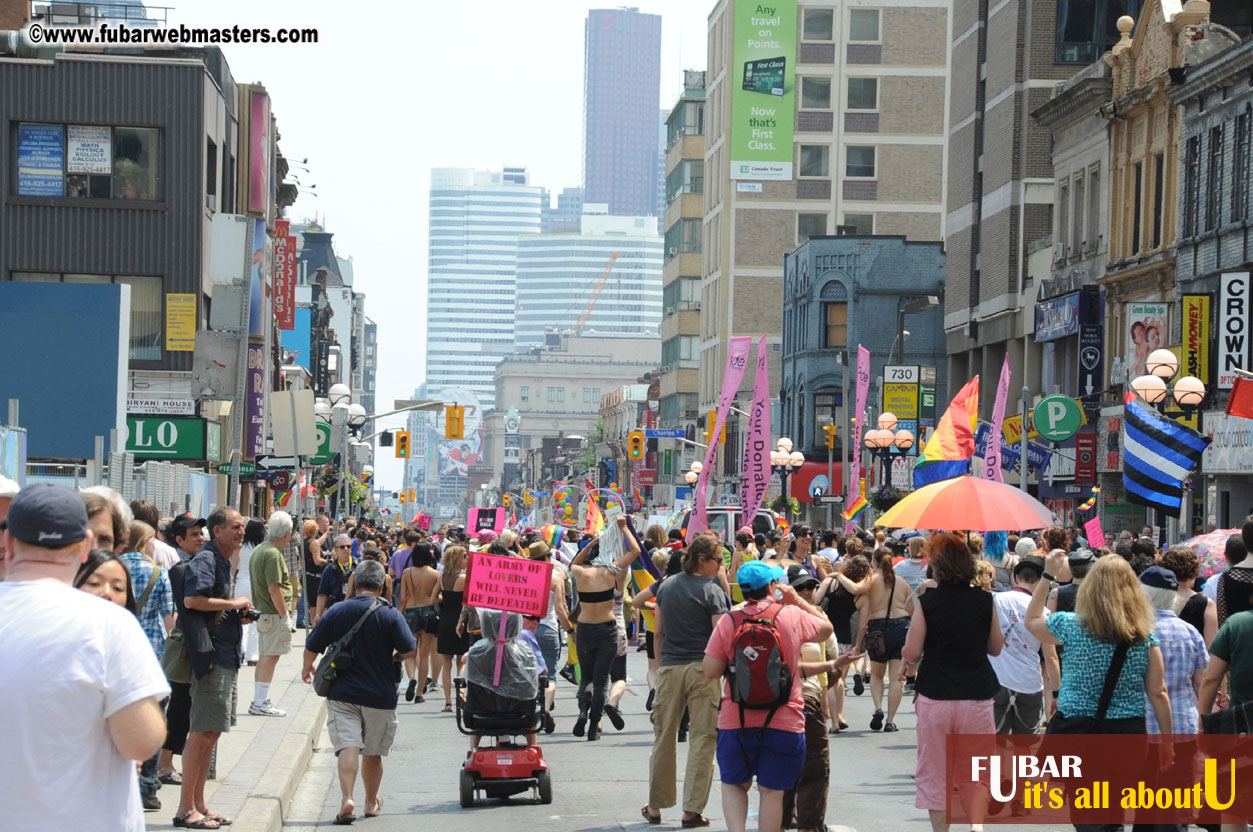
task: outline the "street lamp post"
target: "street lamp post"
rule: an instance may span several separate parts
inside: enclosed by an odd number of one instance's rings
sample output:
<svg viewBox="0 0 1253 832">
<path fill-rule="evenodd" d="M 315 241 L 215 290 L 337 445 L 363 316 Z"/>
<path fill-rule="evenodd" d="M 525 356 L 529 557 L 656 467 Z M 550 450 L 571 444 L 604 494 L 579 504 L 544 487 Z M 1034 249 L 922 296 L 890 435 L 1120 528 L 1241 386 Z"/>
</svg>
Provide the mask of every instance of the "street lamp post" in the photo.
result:
<svg viewBox="0 0 1253 832">
<path fill-rule="evenodd" d="M 803 453 L 793 450 L 793 441 L 786 437 L 781 437 L 777 443 L 776 450 L 771 453 L 770 459 L 772 473 L 779 474 L 781 481 L 781 495 L 786 499 L 789 495 L 787 485 L 789 475 L 803 465 L 805 460 Z"/>
<path fill-rule="evenodd" d="M 880 459 L 881 469 L 881 481 L 890 482 L 889 466 L 893 457 L 903 457 L 915 444 L 915 435 L 907 429 L 898 429 L 899 425 L 897 417 L 890 412 L 884 412 L 877 419 L 878 428 L 867 432 L 863 442 L 872 456 L 872 465 L 875 458 Z"/>
</svg>

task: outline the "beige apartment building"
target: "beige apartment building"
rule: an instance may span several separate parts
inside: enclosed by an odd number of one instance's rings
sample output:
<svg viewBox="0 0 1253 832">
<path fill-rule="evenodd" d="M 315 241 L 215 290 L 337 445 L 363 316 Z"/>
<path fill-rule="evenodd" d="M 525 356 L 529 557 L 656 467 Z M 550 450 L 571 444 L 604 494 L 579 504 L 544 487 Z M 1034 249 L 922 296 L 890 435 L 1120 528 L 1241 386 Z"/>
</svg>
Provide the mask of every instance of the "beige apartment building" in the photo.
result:
<svg viewBox="0 0 1253 832">
<path fill-rule="evenodd" d="M 781 375 L 783 256 L 811 237 L 841 233 L 904 235 L 912 240 L 942 240 L 945 234 L 944 192 L 948 150 L 949 50 L 952 0 L 880 0 L 871 7 L 855 0 L 799 3 L 797 9 L 795 120 L 792 179 L 756 182 L 730 177 L 731 94 L 742 70 L 731 65 L 736 3 L 747 0 L 719 0 L 709 17 L 704 169 L 705 182 L 700 321 L 699 405 L 701 412 L 717 403 L 729 337 L 768 335 L 770 376 L 776 391 Z M 725 473 L 734 474 L 738 466 L 740 425 L 729 423 Z M 747 372 L 742 385 L 741 404 L 751 395 L 753 372 Z"/>
</svg>

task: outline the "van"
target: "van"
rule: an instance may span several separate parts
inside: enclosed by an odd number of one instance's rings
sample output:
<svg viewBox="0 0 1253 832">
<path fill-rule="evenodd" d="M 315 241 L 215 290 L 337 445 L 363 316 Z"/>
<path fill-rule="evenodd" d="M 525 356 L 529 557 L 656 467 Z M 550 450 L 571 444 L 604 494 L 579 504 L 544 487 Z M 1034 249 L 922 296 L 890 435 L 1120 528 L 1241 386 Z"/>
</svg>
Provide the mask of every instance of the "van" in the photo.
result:
<svg viewBox="0 0 1253 832">
<path fill-rule="evenodd" d="M 735 532 L 746 524 L 743 521 L 743 509 L 739 506 L 712 506 L 707 509 L 708 530 L 718 535 L 727 546 L 733 548 Z M 751 524 L 754 534 L 767 534 L 778 526 L 775 514 L 767 508 L 761 508 Z M 679 528 L 683 531 L 685 541 L 688 525 L 693 512 L 687 510 L 671 528 Z"/>
</svg>

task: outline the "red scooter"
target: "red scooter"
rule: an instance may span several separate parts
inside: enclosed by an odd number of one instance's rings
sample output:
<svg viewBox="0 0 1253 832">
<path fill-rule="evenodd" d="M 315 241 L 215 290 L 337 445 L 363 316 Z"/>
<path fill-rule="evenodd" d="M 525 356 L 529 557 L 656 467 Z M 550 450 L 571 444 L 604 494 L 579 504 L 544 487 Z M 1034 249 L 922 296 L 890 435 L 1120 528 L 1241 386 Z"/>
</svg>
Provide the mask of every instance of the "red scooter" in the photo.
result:
<svg viewBox="0 0 1253 832">
<path fill-rule="evenodd" d="M 494 745 L 482 745 L 467 754 L 460 776 L 460 806 L 467 808 L 473 806 L 478 791 L 488 798 L 506 798 L 532 790 L 539 804 L 552 803 L 552 787 L 549 769 L 540 746 L 516 742 L 517 738 L 539 730 L 543 702 L 505 698 L 494 691 L 458 677 L 454 681 L 457 695 L 455 713 L 458 728 L 464 735 L 493 738 Z"/>
</svg>

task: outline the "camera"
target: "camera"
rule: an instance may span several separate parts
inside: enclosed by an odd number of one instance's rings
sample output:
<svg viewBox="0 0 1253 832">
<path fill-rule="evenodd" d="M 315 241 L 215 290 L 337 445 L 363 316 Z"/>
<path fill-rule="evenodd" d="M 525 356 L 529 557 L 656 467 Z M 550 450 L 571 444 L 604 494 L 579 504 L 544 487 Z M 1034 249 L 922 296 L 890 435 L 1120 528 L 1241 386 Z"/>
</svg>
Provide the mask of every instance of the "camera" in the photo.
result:
<svg viewBox="0 0 1253 832">
<path fill-rule="evenodd" d="M 239 616 L 243 622 L 254 623 L 258 621 L 261 616 L 260 612 L 254 608 L 249 607 L 245 610 L 240 611 Z"/>
</svg>

